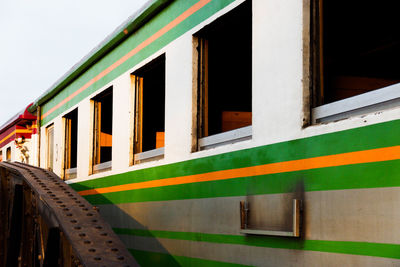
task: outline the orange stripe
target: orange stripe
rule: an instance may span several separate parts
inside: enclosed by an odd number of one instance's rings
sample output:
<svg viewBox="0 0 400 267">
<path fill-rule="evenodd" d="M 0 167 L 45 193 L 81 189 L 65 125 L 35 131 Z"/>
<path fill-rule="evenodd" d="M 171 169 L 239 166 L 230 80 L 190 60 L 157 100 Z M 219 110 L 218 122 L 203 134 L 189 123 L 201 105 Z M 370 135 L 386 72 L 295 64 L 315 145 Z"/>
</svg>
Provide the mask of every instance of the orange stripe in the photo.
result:
<svg viewBox="0 0 400 267">
<path fill-rule="evenodd" d="M 104 70 L 92 79 L 79 89 L 70 95 L 48 111 L 40 117 L 42 120 L 50 114 L 56 110 L 69 101 L 77 95 L 108 74 L 113 70 L 122 64 L 130 58 L 159 38 L 173 28 L 190 16 L 207 4 L 212 0 L 201 0 L 195 4 L 175 19 L 161 29 L 153 35 L 144 41 L 135 48 L 129 52 L 110 66 Z"/>
<path fill-rule="evenodd" d="M 30 133 L 33 131 L 29 129 L 18 129 L 17 128 L 16 133 Z"/>
<path fill-rule="evenodd" d="M 281 162 L 229 170 L 225 170 L 193 175 L 155 180 L 128 184 L 81 191 L 78 193 L 83 196 L 88 195 L 100 194 L 140 189 L 176 185 L 200 182 L 213 181 L 229 179 L 255 176 L 272 174 L 313 169 L 347 165 L 400 159 L 400 146 L 393 146 L 395 147 L 382 148 L 363 151 L 354 152 L 304 159 Z"/>
<path fill-rule="evenodd" d="M 5 141 L 10 138 L 10 137 L 16 133 L 16 130 L 15 130 L 1 140 L 0 141 L 0 145 Z"/>
<path fill-rule="evenodd" d="M 17 133 L 32 133 L 32 131 L 31 130 L 23 129 L 18 129 L 16 130 L 15 130 L 11 133 L 5 137 L 1 140 L 0 141 L 0 145 L 5 141 L 11 137 L 13 135 Z"/>
</svg>

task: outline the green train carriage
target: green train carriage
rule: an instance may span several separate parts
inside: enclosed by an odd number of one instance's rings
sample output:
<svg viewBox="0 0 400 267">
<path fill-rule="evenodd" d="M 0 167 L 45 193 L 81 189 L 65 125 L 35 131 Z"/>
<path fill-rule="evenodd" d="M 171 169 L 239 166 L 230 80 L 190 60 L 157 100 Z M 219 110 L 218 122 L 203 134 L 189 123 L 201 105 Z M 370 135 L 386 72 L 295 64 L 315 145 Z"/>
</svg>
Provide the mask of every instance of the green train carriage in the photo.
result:
<svg viewBox="0 0 400 267">
<path fill-rule="evenodd" d="M 322 0 L 267 0 L 161 0 L 150 1 L 64 76 L 58 83 L 38 98 L 30 109 L 41 119 L 37 137 L 40 153 L 36 155 L 41 167 L 51 168 L 91 203 L 97 206 L 140 264 L 146 266 L 393 266 L 399 265 L 400 252 L 397 222 L 400 147 L 399 142 L 399 76 L 396 66 L 400 45 L 394 6 L 364 3 L 360 5 Z"/>
</svg>

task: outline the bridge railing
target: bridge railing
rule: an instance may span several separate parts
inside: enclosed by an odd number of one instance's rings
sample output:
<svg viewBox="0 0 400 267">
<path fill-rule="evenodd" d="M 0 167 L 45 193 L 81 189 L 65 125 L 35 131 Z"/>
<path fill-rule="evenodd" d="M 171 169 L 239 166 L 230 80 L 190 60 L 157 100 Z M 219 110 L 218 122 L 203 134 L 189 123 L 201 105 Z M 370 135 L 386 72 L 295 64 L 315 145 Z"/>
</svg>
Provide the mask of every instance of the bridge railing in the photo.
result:
<svg viewBox="0 0 400 267">
<path fill-rule="evenodd" d="M 139 266 L 108 224 L 102 219 L 97 209 L 78 194 L 53 173 L 36 167 L 20 163 L 1 162 L 0 168 L 0 266 L 12 267 L 17 266 L 43 266 L 47 267 L 60 266 Z"/>
</svg>

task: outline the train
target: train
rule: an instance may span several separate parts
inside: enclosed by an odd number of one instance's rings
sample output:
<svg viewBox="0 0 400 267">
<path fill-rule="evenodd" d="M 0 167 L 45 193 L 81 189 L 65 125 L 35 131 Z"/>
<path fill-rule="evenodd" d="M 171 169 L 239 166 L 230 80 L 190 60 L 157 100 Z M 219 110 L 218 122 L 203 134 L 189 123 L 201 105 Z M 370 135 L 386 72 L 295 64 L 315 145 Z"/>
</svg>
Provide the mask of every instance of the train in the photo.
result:
<svg viewBox="0 0 400 267">
<path fill-rule="evenodd" d="M 37 125 L 37 117 L 30 113 L 27 109 L 33 104 L 30 104 L 7 121 L 2 125 L 0 127 L 0 161 L 15 161 L 22 162 L 28 164 L 36 164 L 29 156 L 36 154 L 35 151 L 32 151 L 32 134 L 36 137 Z"/>
<path fill-rule="evenodd" d="M 400 195 L 400 76 L 397 65 L 400 55 L 400 38 L 395 3 L 375 3 L 350 1 L 302 0 L 150 0 L 29 106 L 0 129 L 2 160 L 20 160 L 53 171 L 100 211 L 141 266 L 400 266 L 400 231 L 398 226 Z M 25 153 L 17 147 L 25 143 Z"/>
</svg>

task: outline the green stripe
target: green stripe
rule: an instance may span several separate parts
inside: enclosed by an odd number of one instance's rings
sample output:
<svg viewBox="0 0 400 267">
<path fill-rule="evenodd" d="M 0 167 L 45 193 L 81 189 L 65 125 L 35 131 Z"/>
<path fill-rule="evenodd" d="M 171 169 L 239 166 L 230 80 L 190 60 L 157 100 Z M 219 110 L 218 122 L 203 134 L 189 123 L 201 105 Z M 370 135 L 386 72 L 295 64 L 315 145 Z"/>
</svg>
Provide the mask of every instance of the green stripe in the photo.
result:
<svg viewBox="0 0 400 267">
<path fill-rule="evenodd" d="M 400 145 L 400 120 L 388 122 L 364 127 L 333 133 L 285 142 L 227 153 L 171 164 L 138 170 L 77 183 L 71 185 L 74 189 L 78 191 L 95 188 L 99 188 L 138 182 L 190 175 L 223 170 L 246 167 L 279 162 L 351 152 Z"/>
<path fill-rule="evenodd" d="M 84 85 L 93 78 L 122 57 L 169 23 L 189 8 L 195 4 L 199 0 L 181 0 L 179 1 L 174 1 L 137 31 L 100 60 L 64 89 L 42 106 L 42 115 L 48 111 Z M 162 36 L 119 66 L 107 75 L 99 80 L 65 104 L 46 117 L 41 123 L 42 126 L 47 123 L 66 110 L 75 105 L 90 95 L 153 54 L 194 27 L 234 1 L 235 0 L 213 0 L 208 4 L 171 30 Z"/>
<path fill-rule="evenodd" d="M 206 242 L 222 244 L 230 244 L 273 248 L 325 252 L 378 257 L 400 259 L 400 244 L 374 243 L 364 242 L 342 241 L 312 240 L 306 240 L 291 238 L 286 238 L 262 236 L 229 235 L 188 232 L 159 231 L 148 230 L 113 228 L 116 233 L 122 235 L 140 236 L 145 237 L 193 241 L 198 242 Z"/>
<path fill-rule="evenodd" d="M 231 263 L 194 258 L 187 257 L 174 255 L 163 253 L 159 253 L 139 250 L 129 249 L 130 252 L 136 260 L 141 266 L 152 266 L 150 267 L 159 266 L 167 266 L 169 267 L 174 266 L 181 267 L 179 266 L 202 267 L 230 267 L 249 266 L 245 265 Z"/>
<path fill-rule="evenodd" d="M 367 188 L 390 187 L 400 186 L 400 160 L 334 167 L 286 173 L 275 174 L 208 182 L 192 183 L 188 184 L 151 188 L 134 190 L 94 195 L 84 196 L 92 205 L 126 203 L 152 201 L 160 201 L 190 199 L 220 197 L 243 196 L 263 194 L 274 194 L 292 192 L 303 192 L 329 190 L 354 189 Z"/>
</svg>

